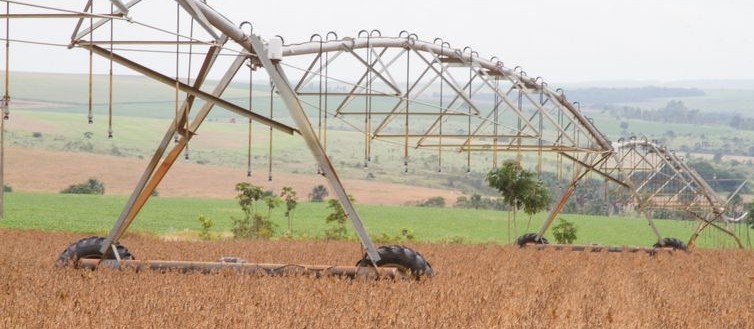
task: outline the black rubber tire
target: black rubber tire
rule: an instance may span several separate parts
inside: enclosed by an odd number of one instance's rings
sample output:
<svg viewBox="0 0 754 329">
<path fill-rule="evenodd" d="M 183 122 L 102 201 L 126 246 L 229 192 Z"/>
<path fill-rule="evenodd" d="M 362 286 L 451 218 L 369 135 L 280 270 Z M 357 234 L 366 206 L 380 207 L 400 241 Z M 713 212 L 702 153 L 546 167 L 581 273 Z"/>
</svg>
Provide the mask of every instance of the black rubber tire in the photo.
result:
<svg viewBox="0 0 754 329">
<path fill-rule="evenodd" d="M 381 259 L 375 263 L 379 267 L 393 267 L 398 268 L 400 272 L 407 276 L 418 280 L 424 277 L 431 278 L 434 274 L 432 267 L 429 263 L 420 253 L 401 245 L 394 245 L 390 246 L 383 246 L 376 249 Z M 366 253 L 361 260 L 357 262 L 356 266 L 361 267 L 367 267 L 373 264 Z"/>
<path fill-rule="evenodd" d="M 688 247 L 687 246 L 684 242 L 679 239 L 675 238 L 663 238 L 662 243 L 658 241 L 658 242 L 653 245 L 654 248 L 671 248 L 675 250 L 679 250 L 688 251 Z"/>
<path fill-rule="evenodd" d="M 548 240 L 542 236 L 541 239 L 537 239 L 537 234 L 535 233 L 527 233 L 517 238 L 515 243 L 520 247 L 522 247 L 529 243 L 536 244 L 549 244 Z"/>
<path fill-rule="evenodd" d="M 102 258 L 102 254 L 100 250 L 104 243 L 105 238 L 96 236 L 92 236 L 90 237 L 84 238 L 68 246 L 60 255 L 55 263 L 57 267 L 76 266 L 79 259 L 97 259 Z M 116 243 L 116 248 L 121 260 L 132 260 L 136 258 L 129 252 L 127 248 Z M 112 252 L 107 255 L 106 259 L 116 259 L 115 255 Z"/>
</svg>

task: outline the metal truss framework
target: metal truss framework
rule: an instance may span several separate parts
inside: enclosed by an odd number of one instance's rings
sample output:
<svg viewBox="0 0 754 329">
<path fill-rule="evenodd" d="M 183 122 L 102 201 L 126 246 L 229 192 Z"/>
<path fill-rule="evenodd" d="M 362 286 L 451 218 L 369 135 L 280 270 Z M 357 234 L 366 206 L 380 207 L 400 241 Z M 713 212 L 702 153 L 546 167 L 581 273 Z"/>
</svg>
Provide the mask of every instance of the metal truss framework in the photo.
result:
<svg viewBox="0 0 754 329">
<path fill-rule="evenodd" d="M 582 178 L 593 172 L 628 190 L 629 201 L 644 211 L 659 241 L 661 237 L 651 218 L 651 209 L 682 209 L 701 221 L 690 241 L 691 246 L 701 230 L 711 226 L 729 233 L 741 245 L 736 236 L 716 222 L 724 221 L 725 204 L 699 176 L 673 153 L 645 140 L 611 143 L 580 110 L 577 104 L 570 103 L 560 89 L 553 90 L 539 77 L 531 78 L 519 67 L 511 69 L 495 58 L 483 60 L 472 48 L 457 49 L 437 38 L 432 42 L 420 41 L 416 35 L 404 31 L 397 37 L 383 37 L 379 31 L 361 31 L 356 38 L 339 38 L 332 32 L 326 36 L 314 35 L 309 42 L 286 44 L 275 38 L 266 41 L 254 33 L 249 34 L 200 0 L 177 0 L 179 8 L 203 29 L 203 37 L 163 40 L 95 40 L 92 36 L 97 29 L 116 19 L 131 20 L 131 9 L 141 1 L 123 2 L 112 0 L 114 11 L 103 14 L 91 14 L 92 3 L 88 0 L 81 11 L 66 11 L 67 15 L 78 19 L 68 48 L 82 48 L 172 87 L 186 94 L 174 121 L 169 127 L 108 237 L 103 252 L 122 236 L 215 105 L 285 133 L 301 135 L 345 210 L 370 258 L 376 262 L 379 257 L 327 155 L 327 116 L 363 120 L 364 166 L 371 162 L 371 142 L 376 139 L 392 139 L 402 143 L 405 167 L 411 159 L 410 149 L 437 150 L 439 157 L 438 170 L 442 169 L 443 152 L 465 153 L 469 169 L 472 152 L 492 152 L 493 167 L 497 166 L 498 152 L 530 152 L 539 153 L 538 171 L 542 168 L 542 153 L 549 152 L 569 160 L 578 168 L 537 234 L 543 235 L 573 193 Z M 224 99 L 222 94 L 243 66 L 266 71 L 295 124 L 295 128 Z M 181 45 L 205 45 L 206 53 L 200 69 L 188 84 L 118 53 L 112 46 Z M 234 59 L 212 91 L 204 91 L 206 78 L 221 54 L 233 53 Z M 188 115 L 197 98 L 205 102 L 191 120 Z M 176 134 L 181 137 L 168 153 L 170 142 Z M 306 106 L 319 112 L 316 118 L 307 114 Z M 29 18 L 8 13 L 0 18 Z M 93 19 L 87 28 L 84 19 Z"/>
<path fill-rule="evenodd" d="M 632 137 L 628 140 L 621 139 L 613 143 L 614 155 L 595 170 L 608 181 L 627 189 L 629 193 L 623 201 L 624 205 L 634 206 L 644 213 L 657 237 L 662 239 L 652 220 L 652 211 L 662 209 L 686 213 L 700 223 L 688 241 L 688 246 L 694 246 L 696 239 L 702 230 L 709 226 L 716 228 L 728 235 L 743 249 L 742 243 L 730 227 L 730 218 L 724 215 L 729 203 L 720 197 L 699 174 L 674 152 L 645 138 Z"/>
</svg>

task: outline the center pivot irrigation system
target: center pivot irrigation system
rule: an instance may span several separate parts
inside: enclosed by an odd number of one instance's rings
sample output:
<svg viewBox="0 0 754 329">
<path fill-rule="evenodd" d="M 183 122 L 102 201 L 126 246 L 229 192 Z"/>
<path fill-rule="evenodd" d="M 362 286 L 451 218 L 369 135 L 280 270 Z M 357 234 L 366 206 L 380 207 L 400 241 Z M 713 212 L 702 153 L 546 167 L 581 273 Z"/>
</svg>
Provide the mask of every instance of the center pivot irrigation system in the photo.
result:
<svg viewBox="0 0 754 329">
<path fill-rule="evenodd" d="M 686 212 L 699 222 L 687 244 L 692 247 L 700 232 L 710 227 L 724 231 L 742 248 L 741 242 L 729 226 L 732 219 L 725 215 L 727 205 L 701 177 L 673 152 L 648 140 L 634 138 L 611 143 L 581 111 L 578 103 L 570 103 L 561 89 L 552 90 L 541 77 L 531 78 L 520 67 L 508 68 L 498 58 L 484 59 L 470 47 L 459 49 L 438 38 L 431 42 L 421 41 L 417 35 L 403 31 L 396 37 L 385 37 L 377 30 L 359 32 L 356 37 L 339 38 L 334 32 L 313 35 L 308 42 L 286 44 L 280 36 L 262 39 L 247 21 L 236 25 L 201 0 L 177 0 L 174 29 L 154 26 L 138 20 L 141 1 L 102 1 L 109 9 L 104 13 L 95 13 L 93 0 L 88 1 L 78 10 L 45 7 L 6 0 L 6 40 L 11 40 L 9 20 L 69 18 L 76 24 L 67 48 L 80 48 L 91 53 L 101 56 L 112 63 L 118 64 L 176 89 L 176 114 L 108 237 L 89 237 L 72 244 L 61 255 L 57 263 L 94 268 L 100 266 L 212 271 L 224 267 L 253 272 L 276 273 L 296 271 L 350 275 L 369 272 L 389 276 L 400 274 L 432 276 L 432 268 L 420 254 L 404 246 L 374 247 L 327 154 L 328 120 L 340 120 L 363 133 L 365 168 L 372 162 L 372 146 L 377 140 L 403 150 L 404 171 L 408 173 L 413 151 L 436 152 L 437 171 L 442 172 L 445 153 L 465 155 L 466 171 L 471 172 L 472 152 L 491 152 L 492 167 L 496 169 L 501 152 L 513 153 L 520 162 L 523 152 L 536 155 L 536 171 L 541 173 L 544 162 L 554 162 L 559 177 L 571 177 L 539 231 L 518 237 L 517 244 L 547 246 L 544 235 L 580 182 L 589 173 L 605 178 L 605 195 L 617 195 L 622 207 L 634 207 L 644 213 L 657 239 L 653 248 L 608 247 L 609 251 L 646 250 L 661 248 L 687 249 L 685 242 L 661 235 L 651 216 L 654 209 L 669 209 Z M 296 266 L 249 264 L 225 260 L 215 263 L 155 261 L 136 261 L 125 247 L 117 243 L 215 106 L 248 118 L 252 122 L 289 134 L 300 134 L 316 160 L 320 173 L 327 179 L 355 229 L 366 254 L 356 267 Z M 222 97 L 227 86 L 245 69 L 250 77 L 257 71 L 270 79 L 270 116 L 261 115 L 263 109 L 252 108 L 251 93 L 248 109 Z M 165 73 L 127 55 L 160 53 L 154 49 L 175 53 L 175 72 Z M 117 24 L 118 31 L 139 27 L 156 31 L 167 37 L 157 40 L 137 40 L 115 37 L 113 30 Z M 272 117 L 273 96 L 282 100 L 293 126 Z M 223 76 L 210 91 L 204 86 L 209 72 L 226 65 Z M 12 13 L 10 3 L 17 8 L 38 8 L 42 13 Z M 197 72 L 190 71 L 193 55 L 204 55 Z M 6 56 L 6 90 L 2 105 L 7 116 L 9 103 Z M 190 34 L 181 33 L 181 17 L 190 21 Z M 178 72 L 188 65 L 188 73 L 183 81 Z M 623 190 L 623 194 L 608 193 L 611 187 Z M 575 249 L 603 249 L 596 246 L 582 246 Z M 220 58 L 232 58 L 230 64 L 223 64 Z"/>
</svg>

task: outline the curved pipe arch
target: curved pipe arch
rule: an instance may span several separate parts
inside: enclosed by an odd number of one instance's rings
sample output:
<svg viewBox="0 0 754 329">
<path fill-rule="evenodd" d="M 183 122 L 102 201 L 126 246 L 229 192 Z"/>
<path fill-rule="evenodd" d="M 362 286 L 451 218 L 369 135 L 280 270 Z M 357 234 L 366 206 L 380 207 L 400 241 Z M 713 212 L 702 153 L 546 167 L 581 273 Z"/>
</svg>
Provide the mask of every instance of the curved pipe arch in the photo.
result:
<svg viewBox="0 0 754 329">
<path fill-rule="evenodd" d="M 407 31 L 401 31 L 400 37 L 371 37 L 369 31 L 363 30 L 359 33 L 365 36 L 353 38 L 346 37 L 338 40 L 327 40 L 323 42 L 307 42 L 283 45 L 283 57 L 289 57 L 315 54 L 320 52 L 328 52 L 351 51 L 370 47 L 377 48 L 399 48 L 404 49 L 408 47 L 418 52 L 425 52 L 455 58 L 464 62 L 471 62 L 477 67 L 491 71 L 503 76 L 521 80 L 528 88 L 541 92 L 554 99 L 558 100 L 559 105 L 567 109 L 579 123 L 583 127 L 590 133 L 604 153 L 612 151 L 612 147 L 610 143 L 594 125 L 571 104 L 564 99 L 564 95 L 556 90 L 551 89 L 547 84 L 541 84 L 535 79 L 515 70 L 501 65 L 502 61 L 482 58 L 477 52 L 453 48 L 445 42 L 437 43 L 438 38 L 431 42 L 419 40 L 416 35 Z"/>
</svg>

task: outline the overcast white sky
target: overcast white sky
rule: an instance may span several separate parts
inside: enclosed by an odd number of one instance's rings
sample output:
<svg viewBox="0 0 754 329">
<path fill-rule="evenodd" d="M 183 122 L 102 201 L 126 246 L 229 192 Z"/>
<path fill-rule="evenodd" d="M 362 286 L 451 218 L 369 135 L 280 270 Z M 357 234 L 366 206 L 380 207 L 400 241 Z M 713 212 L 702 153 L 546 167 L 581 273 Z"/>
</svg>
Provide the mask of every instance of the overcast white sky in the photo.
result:
<svg viewBox="0 0 754 329">
<path fill-rule="evenodd" d="M 311 34 L 335 31 L 341 36 L 355 36 L 360 29 L 380 29 L 383 35 L 397 35 L 402 29 L 415 33 L 423 40 L 430 41 L 440 36 L 455 47 L 470 46 L 483 57 L 498 56 L 509 67 L 520 65 L 532 76 L 542 76 L 552 82 L 639 80 L 754 79 L 754 1 L 651 0 L 611 1 L 602 0 L 428 1 L 385 0 L 368 2 L 350 0 L 320 1 L 231 1 L 209 0 L 208 3 L 236 23 L 245 20 L 253 22 L 257 34 L 267 37 L 282 35 L 288 43 L 308 40 Z M 86 72 L 86 54 L 82 50 L 34 46 L 12 45 L 12 71 Z M 58 20 L 12 21 L 12 37 L 63 43 L 68 42 L 74 21 Z M 134 19 L 168 27 L 174 25 L 175 2 L 170 0 L 143 0 L 132 13 Z M 83 9 L 84 0 L 65 0 L 65 7 Z M 41 4 L 61 5 L 61 1 L 44 0 L 26 1 Z M 106 0 L 96 0 L 94 5 L 102 10 L 110 6 Z M 5 34 L 5 27 L 2 23 L 0 33 Z M 12 6 L 12 12 L 21 7 Z"/>
</svg>

